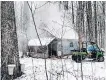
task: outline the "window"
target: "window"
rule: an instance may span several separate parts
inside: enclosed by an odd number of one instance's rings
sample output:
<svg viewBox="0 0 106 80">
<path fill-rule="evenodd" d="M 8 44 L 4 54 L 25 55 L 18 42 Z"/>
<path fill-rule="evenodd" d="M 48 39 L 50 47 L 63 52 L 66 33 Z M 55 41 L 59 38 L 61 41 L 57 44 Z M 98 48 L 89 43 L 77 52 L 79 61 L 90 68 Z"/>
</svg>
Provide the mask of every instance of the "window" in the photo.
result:
<svg viewBox="0 0 106 80">
<path fill-rule="evenodd" d="M 29 52 L 34 52 L 35 50 L 33 46 L 29 46 Z"/>
<path fill-rule="evenodd" d="M 44 47 L 39 46 L 37 50 L 37 53 L 43 53 L 47 50 L 47 46 L 42 46 Z"/>
<path fill-rule="evenodd" d="M 71 42 L 70 45 L 70 47 L 73 47 L 73 42 Z"/>
</svg>

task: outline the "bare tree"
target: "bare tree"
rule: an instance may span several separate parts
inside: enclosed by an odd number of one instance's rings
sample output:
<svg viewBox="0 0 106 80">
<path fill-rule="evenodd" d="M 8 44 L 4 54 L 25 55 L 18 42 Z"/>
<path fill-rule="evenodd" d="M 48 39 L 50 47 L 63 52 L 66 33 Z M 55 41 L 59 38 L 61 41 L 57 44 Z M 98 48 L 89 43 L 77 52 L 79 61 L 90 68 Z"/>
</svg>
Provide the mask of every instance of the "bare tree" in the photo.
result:
<svg viewBox="0 0 106 80">
<path fill-rule="evenodd" d="M 96 1 L 94 1 L 94 14 L 95 24 L 94 22 L 95 26 L 95 41 L 97 44 L 97 15 L 96 11 L 97 13 L 96 8 Z"/>
<path fill-rule="evenodd" d="M 88 15 L 86 17 L 87 17 L 87 29 L 86 29 L 86 34 L 88 34 L 88 38 L 87 37 L 88 41 L 92 41 L 93 39 L 92 39 L 93 37 L 92 36 L 93 36 L 92 34 L 94 33 L 92 32 L 92 7 L 91 7 L 91 1 L 86 2 L 86 14 Z M 87 29 L 88 29 L 88 30 Z M 87 36 L 87 35 L 86 35 Z"/>
<path fill-rule="evenodd" d="M 35 29 L 37 36 L 38 39 L 42 48 L 43 48 L 43 46 L 38 32 L 36 24 L 34 17 L 33 11 L 31 6 L 33 5 L 30 6 L 29 2 L 27 1 L 28 6 L 31 12 L 31 15 L 32 19 Z M 48 80 L 47 68 L 46 61 L 46 57 L 45 59 L 45 67 L 46 75 L 46 79 Z M 44 52 L 44 56 L 45 58 L 45 54 Z M 35 9 L 36 11 L 36 6 Z M 35 79 L 35 74 L 34 77 Z"/>
</svg>

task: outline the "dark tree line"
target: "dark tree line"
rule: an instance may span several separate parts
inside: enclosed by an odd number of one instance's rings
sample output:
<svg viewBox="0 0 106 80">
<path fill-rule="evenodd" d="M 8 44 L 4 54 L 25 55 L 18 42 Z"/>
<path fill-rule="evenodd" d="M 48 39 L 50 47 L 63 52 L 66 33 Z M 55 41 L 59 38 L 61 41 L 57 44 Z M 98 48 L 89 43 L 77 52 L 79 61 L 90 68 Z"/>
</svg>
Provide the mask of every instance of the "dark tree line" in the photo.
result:
<svg viewBox="0 0 106 80">
<path fill-rule="evenodd" d="M 76 2 L 71 2 L 72 6 L 72 15 L 71 13 L 72 17 L 72 22 L 75 26 L 74 25 L 75 29 L 79 35 L 79 38 L 80 42 L 82 38 L 83 39 L 87 41 L 95 41 L 100 47 L 104 48 L 105 46 L 104 47 L 105 39 L 105 14 L 106 16 L 105 11 L 106 8 L 105 5 L 106 2 L 104 1 L 92 1 L 94 2 L 88 1 L 80 1 Z M 74 9 L 77 9 L 75 12 Z"/>
</svg>

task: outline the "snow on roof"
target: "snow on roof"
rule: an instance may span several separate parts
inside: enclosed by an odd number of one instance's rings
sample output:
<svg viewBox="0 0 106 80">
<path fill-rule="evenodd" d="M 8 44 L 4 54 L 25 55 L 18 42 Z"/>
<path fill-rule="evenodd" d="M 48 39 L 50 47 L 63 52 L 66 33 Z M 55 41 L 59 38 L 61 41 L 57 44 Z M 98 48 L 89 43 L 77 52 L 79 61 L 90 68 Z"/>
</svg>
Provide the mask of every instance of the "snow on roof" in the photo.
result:
<svg viewBox="0 0 106 80">
<path fill-rule="evenodd" d="M 35 38 L 37 39 L 33 39 L 29 40 L 28 45 L 29 46 L 41 46 L 39 39 Z M 42 45 L 42 46 L 47 45 L 52 41 L 55 39 L 53 38 L 40 38 Z"/>
</svg>

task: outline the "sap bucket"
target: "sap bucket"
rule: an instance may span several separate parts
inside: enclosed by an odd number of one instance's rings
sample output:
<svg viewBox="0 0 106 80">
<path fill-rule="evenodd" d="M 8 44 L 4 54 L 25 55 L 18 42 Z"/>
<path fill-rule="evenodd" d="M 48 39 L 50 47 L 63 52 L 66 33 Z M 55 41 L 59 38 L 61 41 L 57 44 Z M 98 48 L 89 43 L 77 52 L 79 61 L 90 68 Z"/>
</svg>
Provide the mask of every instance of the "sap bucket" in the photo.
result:
<svg viewBox="0 0 106 80">
<path fill-rule="evenodd" d="M 9 64 L 8 67 L 8 71 L 9 75 L 13 75 L 14 69 L 16 65 L 14 64 Z"/>
<path fill-rule="evenodd" d="M 22 63 L 21 66 L 21 71 L 24 72 L 25 68 L 25 64 Z"/>
</svg>

